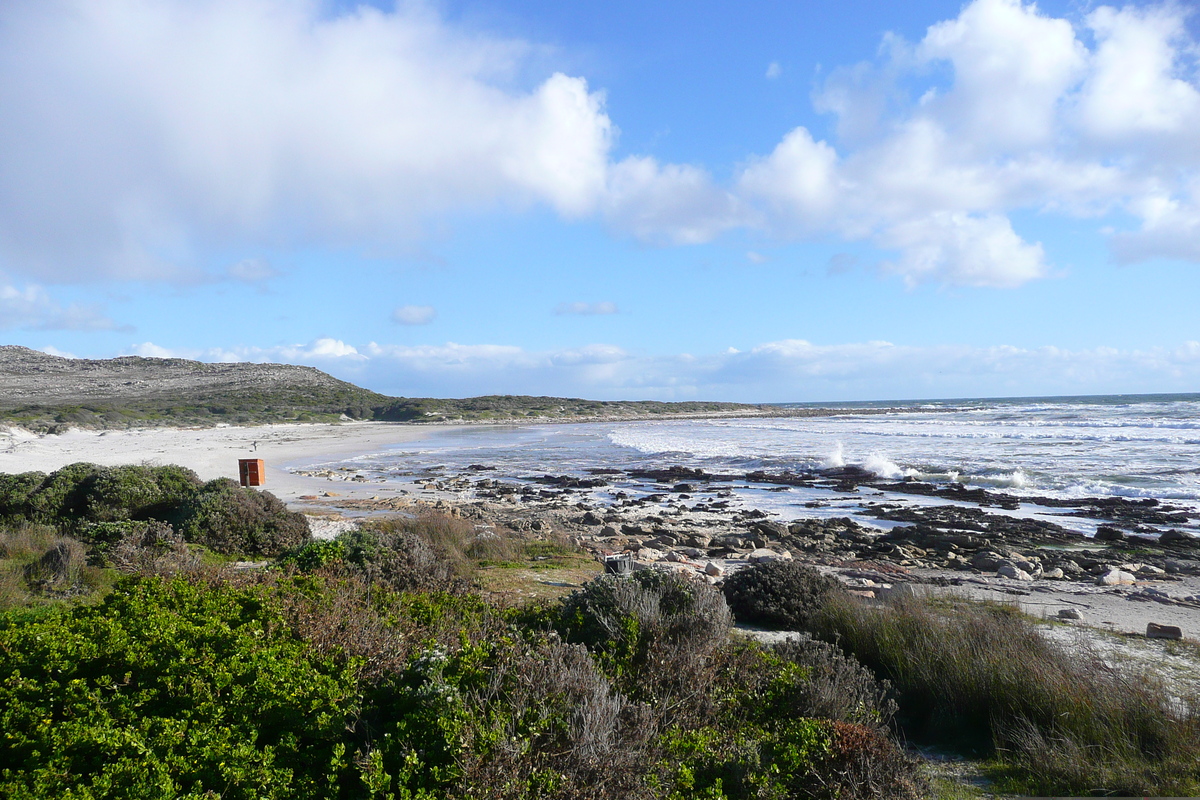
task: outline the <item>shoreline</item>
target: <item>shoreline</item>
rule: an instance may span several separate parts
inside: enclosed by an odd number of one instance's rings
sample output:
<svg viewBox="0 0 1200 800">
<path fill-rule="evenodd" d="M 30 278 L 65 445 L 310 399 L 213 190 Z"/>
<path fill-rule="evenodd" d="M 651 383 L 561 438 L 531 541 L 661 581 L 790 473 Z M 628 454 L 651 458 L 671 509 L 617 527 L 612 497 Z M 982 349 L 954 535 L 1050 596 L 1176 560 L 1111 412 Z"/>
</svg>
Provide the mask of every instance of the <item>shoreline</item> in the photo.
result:
<svg viewBox="0 0 1200 800">
<path fill-rule="evenodd" d="M 517 535 L 554 534 L 570 537 L 595 555 L 626 552 L 642 566 L 703 573 L 710 563 L 719 575 L 759 559 L 779 558 L 810 563 L 842 580 L 854 591 L 877 598 L 909 587 L 1017 603 L 1032 614 L 1056 618 L 1059 611 L 1075 609 L 1083 619 L 1072 624 L 1131 634 L 1144 634 L 1148 622 L 1180 626 L 1186 638 L 1200 638 L 1200 598 L 1200 562 L 1200 548 L 1188 542 L 1167 549 L 1136 537 L 1133 550 L 1122 552 L 1120 542 L 1101 542 L 1030 525 L 993 535 L 971 532 L 1002 517 L 985 509 L 937 504 L 937 488 L 920 485 L 901 519 L 872 528 L 840 517 L 803 517 L 789 524 L 739 505 L 726 482 L 683 473 L 640 476 L 648 494 L 606 503 L 576 481 L 566 480 L 535 487 L 491 479 L 486 471 L 433 475 L 407 484 L 378 482 L 348 470 L 343 473 L 289 471 L 447 434 L 477 425 L 350 422 L 92 431 L 75 429 L 59 435 L 0 428 L 0 472 L 52 471 L 80 460 L 109 466 L 133 463 L 176 464 L 195 470 L 202 480 L 237 476 L 238 458 L 263 458 L 268 476 L 264 487 L 293 508 L 311 514 L 316 536 L 334 536 L 361 515 L 432 510 L 461 515 L 484 527 L 503 528 Z M 1056 557 L 1050 548 L 1085 550 L 1083 561 L 1130 568 L 1128 584 L 1098 585 L 1094 573 L 1049 578 Z M 996 573 L 1005 563 L 1020 570 L 1011 578 Z M 1030 521 L 1026 514 L 1009 512 L 1013 524 Z M 1045 564 L 1047 575 L 1029 576 Z M 983 496 L 982 506 L 1001 495 Z"/>
</svg>

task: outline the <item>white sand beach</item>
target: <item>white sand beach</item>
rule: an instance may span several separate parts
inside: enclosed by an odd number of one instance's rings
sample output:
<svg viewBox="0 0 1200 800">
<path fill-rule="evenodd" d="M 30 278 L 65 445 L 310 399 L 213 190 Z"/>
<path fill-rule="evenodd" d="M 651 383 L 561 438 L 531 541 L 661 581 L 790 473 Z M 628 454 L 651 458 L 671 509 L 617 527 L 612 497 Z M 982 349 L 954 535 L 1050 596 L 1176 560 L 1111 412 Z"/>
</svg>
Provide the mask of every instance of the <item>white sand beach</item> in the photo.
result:
<svg viewBox="0 0 1200 800">
<path fill-rule="evenodd" d="M 244 427 L 166 428 L 97 431 L 76 429 L 57 435 L 32 433 L 20 428 L 0 428 L 0 472 L 52 471 L 75 462 L 89 462 L 109 466 L 125 464 L 177 464 L 192 469 L 205 481 L 220 477 L 238 478 L 238 459 L 263 458 L 267 473 L 265 488 L 289 503 L 304 494 L 317 493 L 329 487 L 326 481 L 285 472 L 283 465 L 299 461 L 333 460 L 340 456 L 367 453 L 395 444 L 418 440 L 453 428 L 370 422 L 350 422 L 331 424 L 282 424 Z M 380 487 L 338 483 L 340 495 L 371 495 L 380 493 Z"/>
</svg>

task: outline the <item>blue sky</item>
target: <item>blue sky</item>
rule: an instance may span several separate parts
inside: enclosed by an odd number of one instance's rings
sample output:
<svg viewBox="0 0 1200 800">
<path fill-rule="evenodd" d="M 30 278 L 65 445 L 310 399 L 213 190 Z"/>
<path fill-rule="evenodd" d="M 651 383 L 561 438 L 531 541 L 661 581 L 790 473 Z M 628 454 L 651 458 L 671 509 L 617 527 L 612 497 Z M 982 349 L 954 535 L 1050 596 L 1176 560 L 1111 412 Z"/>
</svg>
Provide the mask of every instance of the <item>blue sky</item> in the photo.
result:
<svg viewBox="0 0 1200 800">
<path fill-rule="evenodd" d="M 1198 15 L 1186 4 L 1023 3 L 1018 0 L 913 3 L 473 2 L 352 4 L 295 0 L 20 0 L 0 6 L 0 339 L 79 358 L 132 354 L 305 363 L 391 395 L 465 396 L 500 392 L 621 398 L 783 401 L 1200 391 L 1200 96 Z"/>
</svg>

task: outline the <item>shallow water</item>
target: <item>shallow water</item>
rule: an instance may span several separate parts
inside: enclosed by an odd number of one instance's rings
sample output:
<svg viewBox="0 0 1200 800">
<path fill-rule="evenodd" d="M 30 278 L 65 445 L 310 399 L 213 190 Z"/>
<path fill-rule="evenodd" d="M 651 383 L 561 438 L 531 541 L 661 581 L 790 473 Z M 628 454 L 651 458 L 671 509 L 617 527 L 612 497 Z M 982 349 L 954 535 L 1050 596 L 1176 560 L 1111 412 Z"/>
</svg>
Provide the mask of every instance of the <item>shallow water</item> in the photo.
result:
<svg viewBox="0 0 1200 800">
<path fill-rule="evenodd" d="M 1181 507 L 1200 510 L 1200 395 L 943 401 L 905 405 L 904 410 L 870 414 L 881 404 L 846 407 L 842 416 L 681 420 L 473 427 L 445 432 L 432 431 L 429 438 L 323 466 L 349 467 L 389 481 L 407 482 L 431 470 L 457 474 L 473 464 L 495 468 L 479 475 L 499 479 L 512 479 L 536 475 L 583 475 L 594 469 L 644 469 L 680 465 L 722 474 L 743 474 L 751 470 L 784 471 L 855 465 L 887 478 L 910 476 L 935 483 L 953 481 L 1025 497 L 1075 498 L 1096 496 L 1153 497 Z M 884 495 L 866 489 L 850 497 L 821 489 L 770 490 L 742 483 L 735 490 L 741 501 L 783 517 L 855 515 L 866 503 L 884 501 L 934 503 L 935 499 Z M 1064 520 L 1053 512 L 1044 516 L 1084 532 L 1094 531 L 1095 522 Z M 638 482 L 619 480 L 613 489 L 638 490 Z M 1042 511 L 1023 506 L 1020 516 L 1042 515 Z"/>
</svg>

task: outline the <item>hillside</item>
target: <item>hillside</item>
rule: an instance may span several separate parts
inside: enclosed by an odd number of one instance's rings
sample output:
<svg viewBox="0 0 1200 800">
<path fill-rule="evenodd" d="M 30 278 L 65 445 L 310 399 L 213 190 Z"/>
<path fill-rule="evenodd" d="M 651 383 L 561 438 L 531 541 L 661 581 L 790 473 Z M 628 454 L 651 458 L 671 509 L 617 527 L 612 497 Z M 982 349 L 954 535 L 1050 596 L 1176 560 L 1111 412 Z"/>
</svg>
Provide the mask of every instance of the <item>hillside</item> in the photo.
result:
<svg viewBox="0 0 1200 800">
<path fill-rule="evenodd" d="M 754 413 L 759 407 L 727 403 L 612 402 L 550 397 L 490 396 L 465 399 L 399 398 L 386 396 L 337 379 L 312 367 L 277 364 L 208 363 L 179 359 L 128 357 L 100 360 L 64 358 L 17 346 L 0 346 L 0 422 L 42 430 L 56 430 L 63 425 L 102 428 L 229 423 L 240 424 L 291 421 L 326 421 L 339 419 L 344 415 L 354 419 L 423 422 L 610 418 L 717 413 Z"/>
</svg>

